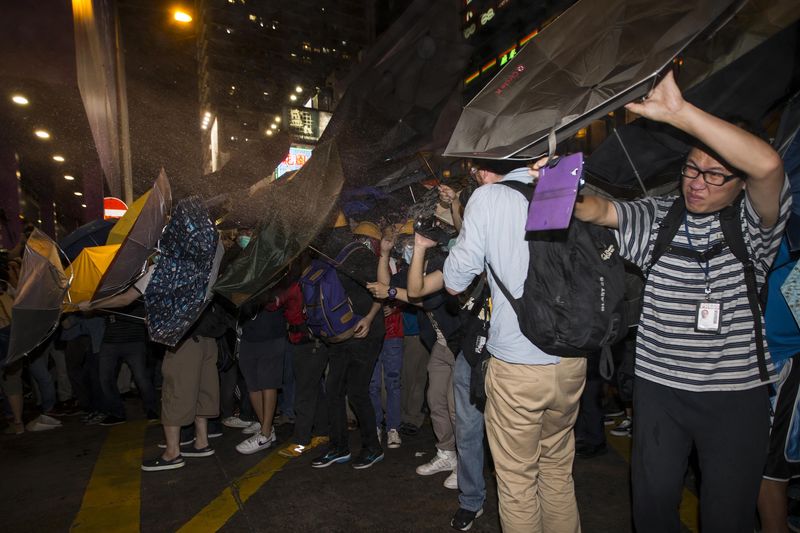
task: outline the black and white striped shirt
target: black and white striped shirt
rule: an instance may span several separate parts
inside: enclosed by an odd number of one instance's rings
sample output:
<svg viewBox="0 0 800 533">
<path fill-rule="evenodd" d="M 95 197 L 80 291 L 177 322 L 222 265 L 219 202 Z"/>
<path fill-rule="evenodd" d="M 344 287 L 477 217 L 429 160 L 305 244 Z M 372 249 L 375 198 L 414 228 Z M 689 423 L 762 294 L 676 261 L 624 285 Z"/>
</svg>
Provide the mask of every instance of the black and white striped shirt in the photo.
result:
<svg viewBox="0 0 800 533">
<path fill-rule="evenodd" d="M 698 261 L 666 252 L 651 270 L 644 290 L 643 309 L 638 329 L 635 376 L 667 386 L 688 391 L 723 391 L 746 390 L 763 385 L 759 377 L 753 317 L 749 306 L 742 266 L 726 246 L 723 252 L 710 260 L 708 265 L 712 299 L 722 303 L 721 333 L 695 332 L 696 303 L 705 299 L 705 264 L 701 267 Z M 621 255 L 644 269 L 648 264 L 660 224 L 676 197 L 661 197 L 629 202 L 615 202 L 619 223 L 618 237 Z M 787 179 L 782 190 L 778 223 L 770 228 L 760 228 L 760 219 L 746 194 L 741 216 L 744 241 L 755 265 L 757 284 L 760 289 L 778 248 L 791 205 L 791 197 Z M 686 233 L 687 226 L 691 237 L 691 243 L 696 250 L 703 251 L 724 240 L 718 214 L 688 215 L 672 242 L 676 246 L 690 248 Z M 774 366 L 767 353 L 767 366 L 771 381 L 776 377 Z"/>
</svg>

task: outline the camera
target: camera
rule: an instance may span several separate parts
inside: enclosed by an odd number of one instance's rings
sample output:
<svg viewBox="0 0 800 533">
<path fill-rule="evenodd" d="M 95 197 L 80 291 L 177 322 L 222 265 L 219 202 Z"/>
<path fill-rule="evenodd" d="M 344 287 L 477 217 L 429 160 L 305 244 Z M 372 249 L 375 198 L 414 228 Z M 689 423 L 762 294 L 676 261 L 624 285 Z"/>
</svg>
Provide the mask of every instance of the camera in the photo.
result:
<svg viewBox="0 0 800 533">
<path fill-rule="evenodd" d="M 415 232 L 431 240 L 435 241 L 438 245 L 443 246 L 447 245 L 452 238 L 456 235 L 455 231 L 450 228 L 434 215 L 420 217 L 415 220 L 414 227 Z"/>
</svg>

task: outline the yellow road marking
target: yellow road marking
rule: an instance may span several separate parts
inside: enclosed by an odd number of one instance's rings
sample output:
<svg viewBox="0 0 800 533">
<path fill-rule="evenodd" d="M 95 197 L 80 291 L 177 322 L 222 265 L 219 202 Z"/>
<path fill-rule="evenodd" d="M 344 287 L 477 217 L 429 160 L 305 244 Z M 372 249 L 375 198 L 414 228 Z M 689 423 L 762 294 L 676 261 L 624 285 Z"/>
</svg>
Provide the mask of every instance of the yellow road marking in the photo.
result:
<svg viewBox="0 0 800 533">
<path fill-rule="evenodd" d="M 246 501 L 265 483 L 290 460 L 279 455 L 274 451 L 236 480 L 180 529 L 178 533 L 186 533 L 216 531 L 223 527 L 232 516 L 242 509 Z"/>
<path fill-rule="evenodd" d="M 699 502 L 697 496 L 686 488 L 684 487 L 679 512 L 681 520 L 686 527 L 694 533 L 699 533 L 699 523 L 698 516 Z M 616 451 L 630 464 L 631 459 L 632 439 L 625 437 L 617 437 L 609 435 L 607 431 L 607 440 Z"/>
<path fill-rule="evenodd" d="M 134 421 L 118 426 L 112 427 L 95 464 L 91 479 L 84 494 L 81 507 L 71 527 L 72 531 L 89 532 L 125 531 L 138 532 L 140 528 L 140 506 L 141 468 L 142 452 L 146 421 Z"/>
</svg>

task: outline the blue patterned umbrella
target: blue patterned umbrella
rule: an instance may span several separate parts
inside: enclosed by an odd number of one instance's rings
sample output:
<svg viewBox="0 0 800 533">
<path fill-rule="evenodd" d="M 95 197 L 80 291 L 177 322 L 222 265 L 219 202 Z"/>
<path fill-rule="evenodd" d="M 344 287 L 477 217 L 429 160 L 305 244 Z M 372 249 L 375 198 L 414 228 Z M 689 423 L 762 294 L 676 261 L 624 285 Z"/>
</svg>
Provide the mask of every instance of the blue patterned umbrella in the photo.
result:
<svg viewBox="0 0 800 533">
<path fill-rule="evenodd" d="M 151 279 L 145 291 L 144 296 L 147 313 L 147 325 L 150 339 L 173 347 L 179 342 L 201 314 L 210 295 L 210 286 L 215 280 L 222 254 L 217 232 L 202 201 L 197 197 L 191 197 L 180 201 L 174 209 L 172 217 L 165 229 L 160 242 L 160 255 Z"/>
</svg>

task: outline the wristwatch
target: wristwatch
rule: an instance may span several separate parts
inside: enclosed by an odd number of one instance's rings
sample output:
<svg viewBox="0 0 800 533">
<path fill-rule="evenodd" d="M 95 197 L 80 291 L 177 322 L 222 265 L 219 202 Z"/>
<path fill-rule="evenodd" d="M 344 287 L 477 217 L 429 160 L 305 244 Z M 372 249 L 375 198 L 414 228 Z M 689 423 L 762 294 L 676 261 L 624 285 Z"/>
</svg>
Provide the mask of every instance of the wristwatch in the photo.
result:
<svg viewBox="0 0 800 533">
<path fill-rule="evenodd" d="M 389 300 L 393 300 L 396 298 L 397 294 L 397 288 L 393 287 L 390 286 L 387 291 L 387 297 Z"/>
</svg>

